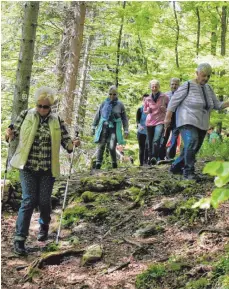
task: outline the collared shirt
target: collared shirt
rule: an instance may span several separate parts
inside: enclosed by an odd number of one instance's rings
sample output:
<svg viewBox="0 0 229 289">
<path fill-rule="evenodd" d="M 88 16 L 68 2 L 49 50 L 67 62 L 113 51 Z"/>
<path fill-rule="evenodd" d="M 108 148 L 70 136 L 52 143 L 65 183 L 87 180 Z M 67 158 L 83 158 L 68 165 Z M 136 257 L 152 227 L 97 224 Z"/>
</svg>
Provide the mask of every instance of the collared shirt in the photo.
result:
<svg viewBox="0 0 229 289">
<path fill-rule="evenodd" d="M 204 89 L 206 94 L 204 97 L 203 91 L 201 86 L 193 81 L 189 81 L 190 85 L 189 92 L 187 96 L 188 86 L 188 82 L 186 82 L 178 88 L 178 89 L 174 94 L 171 99 L 168 106 L 168 110 L 174 112 L 176 111 L 176 123 L 177 127 L 183 126 L 188 124 L 196 127 L 202 130 L 207 130 L 209 126 L 210 113 L 212 109 L 217 109 L 217 110 L 221 109 L 222 103 L 217 98 L 213 90 L 209 84 L 205 84 Z M 207 109 L 206 109 L 206 101 L 207 99 Z M 205 96 L 207 97 L 205 101 Z"/>
<path fill-rule="evenodd" d="M 51 137 L 48 122 L 51 113 L 45 118 L 40 117 L 40 121 L 34 140 L 33 144 L 31 148 L 25 168 L 37 171 L 40 170 L 47 170 L 51 169 Z M 71 140 L 68 133 L 63 120 L 59 119 L 60 120 L 61 136 L 61 144 L 66 150 L 69 142 Z M 17 137 L 20 132 L 20 128 L 26 116 L 27 111 L 22 111 L 16 120 L 14 124 L 14 136 Z"/>
</svg>

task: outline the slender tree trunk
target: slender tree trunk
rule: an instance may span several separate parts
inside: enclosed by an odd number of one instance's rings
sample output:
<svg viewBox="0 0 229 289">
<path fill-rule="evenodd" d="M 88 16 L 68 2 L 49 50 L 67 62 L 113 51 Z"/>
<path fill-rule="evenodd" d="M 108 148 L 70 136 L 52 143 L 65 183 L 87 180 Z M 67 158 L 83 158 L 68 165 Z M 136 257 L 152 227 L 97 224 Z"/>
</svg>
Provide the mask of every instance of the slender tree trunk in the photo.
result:
<svg viewBox="0 0 229 289">
<path fill-rule="evenodd" d="M 225 56 L 226 50 L 226 40 L 227 24 L 227 6 L 223 6 L 222 8 L 221 25 L 221 55 L 224 56 Z"/>
<path fill-rule="evenodd" d="M 76 123 L 77 131 L 79 131 L 83 136 L 84 120 L 85 120 L 86 106 L 87 96 L 85 92 L 87 73 L 88 75 L 88 70 L 89 54 L 91 46 L 93 40 L 93 36 L 91 34 L 87 40 L 85 48 L 84 53 L 83 63 L 81 71 L 82 71 L 81 76 L 79 87 L 77 100 L 75 106 Z"/>
<path fill-rule="evenodd" d="M 30 82 L 32 70 L 34 51 L 34 47 L 36 36 L 36 32 L 38 16 L 39 8 L 39 2 L 35 1 L 27 1 L 24 6 L 24 17 L 22 27 L 22 38 L 20 48 L 19 58 L 18 63 L 16 75 L 16 80 L 14 93 L 13 106 L 11 120 L 13 123 L 22 110 L 27 109 L 28 105 L 29 92 L 30 88 Z"/>
<path fill-rule="evenodd" d="M 142 43 L 139 33 L 138 34 L 138 38 L 142 53 L 144 61 L 145 67 L 145 68 L 147 75 L 149 74 L 148 67 L 147 58 L 145 56 Z"/>
<path fill-rule="evenodd" d="M 64 98 L 62 99 L 61 106 L 61 114 L 63 118 L 68 125 L 71 125 L 72 121 L 72 116 L 74 105 L 75 92 L 77 80 L 80 55 L 82 45 L 83 37 L 84 24 L 86 11 L 86 7 L 85 2 L 74 2 L 70 2 L 74 12 L 74 18 L 72 22 L 71 29 L 71 36 L 69 46 L 70 51 L 69 52 L 66 69 L 65 78 L 64 80 L 65 88 Z"/>
<path fill-rule="evenodd" d="M 124 13 L 121 20 L 121 26 L 120 26 L 118 42 L 117 49 L 117 55 L 116 70 L 116 74 L 115 79 L 116 87 L 118 87 L 119 83 L 119 73 L 120 57 L 120 49 L 121 45 L 122 33 L 124 21 Z M 123 10 L 125 9 L 126 5 L 126 1 L 123 1 Z"/>
<path fill-rule="evenodd" d="M 211 54 L 215 56 L 216 54 L 217 43 L 218 37 L 217 37 L 218 21 L 218 17 L 216 13 L 213 13 L 211 19 L 211 41 L 210 39 L 211 43 Z"/>
<path fill-rule="evenodd" d="M 173 5 L 174 15 L 176 23 L 176 35 L 175 48 L 176 64 L 177 68 L 179 68 L 179 60 L 178 49 L 179 35 L 180 29 L 178 21 L 178 19 L 175 6 L 176 4 L 174 0 Z"/>
<path fill-rule="evenodd" d="M 201 21 L 199 12 L 199 8 L 197 7 L 196 7 L 197 23 L 197 37 L 196 50 L 196 54 L 198 57 L 199 53 L 200 39 L 200 29 Z"/>
</svg>

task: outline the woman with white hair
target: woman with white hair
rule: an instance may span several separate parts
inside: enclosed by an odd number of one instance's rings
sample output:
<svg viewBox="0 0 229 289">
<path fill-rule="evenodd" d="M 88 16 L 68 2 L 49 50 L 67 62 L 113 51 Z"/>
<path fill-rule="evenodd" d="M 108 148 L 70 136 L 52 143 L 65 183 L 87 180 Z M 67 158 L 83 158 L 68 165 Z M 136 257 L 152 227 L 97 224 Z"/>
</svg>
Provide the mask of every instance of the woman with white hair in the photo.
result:
<svg viewBox="0 0 229 289">
<path fill-rule="evenodd" d="M 22 187 L 22 196 L 23 198 L 16 223 L 16 230 L 14 242 L 14 251 L 19 255 L 26 255 L 25 243 L 28 233 L 31 219 L 34 208 L 38 206 L 40 211 L 40 220 L 39 218 L 40 230 L 38 236 L 38 241 L 43 241 L 47 239 L 50 220 L 51 208 L 51 195 L 55 179 L 59 175 L 60 171 L 59 157 L 60 145 L 62 145 L 70 154 L 73 150 L 73 146 L 79 146 L 81 141 L 77 140 L 72 141 L 67 132 L 64 122 L 56 114 L 52 113 L 51 107 L 54 103 L 55 99 L 55 93 L 50 87 L 42 87 L 36 91 L 35 96 L 36 107 L 32 109 L 22 111 L 16 120 L 12 129 L 8 128 L 6 131 L 6 139 L 10 141 L 19 136 L 19 142 L 15 152 L 10 162 L 11 166 L 20 170 L 20 179 Z"/>
<path fill-rule="evenodd" d="M 159 81 L 154 79 L 150 83 L 151 94 L 146 99 L 144 105 L 143 112 L 147 115 L 146 120 L 146 124 L 148 140 L 148 165 L 155 165 L 159 158 L 160 143 L 164 130 L 164 120 L 167 106 L 169 101 L 169 97 L 165 94 L 159 91 L 160 85 Z"/>
<path fill-rule="evenodd" d="M 102 103 L 98 109 L 93 122 L 92 127 L 92 133 L 95 137 L 94 142 L 98 143 L 98 147 L 96 161 L 96 169 L 100 169 L 102 164 L 104 151 L 107 144 L 108 149 L 109 149 L 112 161 L 112 168 L 117 168 L 116 147 L 118 142 L 119 145 L 125 144 L 122 133 L 122 127 L 123 125 L 125 139 L 128 135 L 128 120 L 126 115 L 125 108 L 122 102 L 118 100 L 118 94 L 116 86 L 112 85 L 109 89 L 108 94 L 108 98 Z"/>
<path fill-rule="evenodd" d="M 186 82 L 182 85 L 179 88 L 174 94 L 169 103 L 165 119 L 165 126 L 167 127 L 170 125 L 173 113 L 176 111 L 176 125 L 179 129 L 184 143 L 184 147 L 180 155 L 171 166 L 170 171 L 173 173 L 183 174 L 184 179 L 191 180 L 196 178 L 194 165 L 196 156 L 202 144 L 209 126 L 210 112 L 214 109 L 220 110 L 229 106 L 229 102 L 220 102 L 217 98 L 211 86 L 207 83 L 210 78 L 212 70 L 211 66 L 207 63 L 202 63 L 197 67 L 195 79 Z"/>
</svg>

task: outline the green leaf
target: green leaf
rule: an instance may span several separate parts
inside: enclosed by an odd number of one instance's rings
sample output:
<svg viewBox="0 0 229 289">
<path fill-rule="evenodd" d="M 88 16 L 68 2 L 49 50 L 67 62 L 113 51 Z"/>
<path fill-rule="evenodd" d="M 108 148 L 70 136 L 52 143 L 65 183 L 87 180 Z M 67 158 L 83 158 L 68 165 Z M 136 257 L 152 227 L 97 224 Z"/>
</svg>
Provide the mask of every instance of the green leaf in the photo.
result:
<svg viewBox="0 0 229 289">
<path fill-rule="evenodd" d="M 229 188 L 219 188 L 215 189 L 212 193 L 211 199 L 211 203 L 214 208 L 218 208 L 219 204 L 222 202 L 229 200 Z"/>
<path fill-rule="evenodd" d="M 215 179 L 215 185 L 218 187 L 222 187 L 227 184 L 229 183 L 229 175 L 224 176 L 222 177 L 223 176 L 217 177 Z"/>
<path fill-rule="evenodd" d="M 200 207 L 198 208 L 205 209 L 209 209 L 210 207 L 211 202 L 211 198 L 203 198 L 201 199 L 197 202 L 192 205 L 193 210 L 194 209 Z"/>
<path fill-rule="evenodd" d="M 205 174 L 207 173 L 213 176 L 219 175 L 218 174 L 218 170 L 220 169 L 222 162 L 218 161 L 214 161 L 214 162 L 207 163 L 203 170 L 204 175 Z"/>
</svg>

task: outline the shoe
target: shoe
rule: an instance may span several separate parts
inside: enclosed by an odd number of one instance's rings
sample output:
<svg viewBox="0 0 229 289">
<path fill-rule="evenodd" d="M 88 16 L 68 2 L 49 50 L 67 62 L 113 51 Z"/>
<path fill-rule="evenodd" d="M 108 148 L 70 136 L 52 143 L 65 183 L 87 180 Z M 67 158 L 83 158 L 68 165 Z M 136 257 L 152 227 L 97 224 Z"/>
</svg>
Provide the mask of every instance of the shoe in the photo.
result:
<svg viewBox="0 0 229 289">
<path fill-rule="evenodd" d="M 95 167 L 95 169 L 100 169 L 101 168 L 101 164 L 96 164 Z"/>
<path fill-rule="evenodd" d="M 183 173 L 183 168 L 174 168 L 174 167 L 172 164 L 169 170 L 170 173 L 174 174 L 178 174 L 182 175 Z"/>
<path fill-rule="evenodd" d="M 15 240 L 14 243 L 14 252 L 18 255 L 22 256 L 26 256 L 28 254 L 26 250 L 24 245 L 25 243 L 24 239 L 23 241 L 19 240 Z"/>
<path fill-rule="evenodd" d="M 112 163 L 112 168 L 117 168 L 117 166 L 118 168 L 117 163 Z"/>
<path fill-rule="evenodd" d="M 152 165 L 156 165 L 157 164 L 157 160 L 154 156 L 152 159 L 151 157 L 150 164 Z"/>
<path fill-rule="evenodd" d="M 190 175 L 185 175 L 183 176 L 183 180 L 197 180 L 200 178 L 195 174 L 188 174 Z"/>
<path fill-rule="evenodd" d="M 37 239 L 39 241 L 43 241 L 47 240 L 48 236 L 49 225 L 40 224 L 42 225 L 40 225 L 40 229 Z"/>
</svg>

